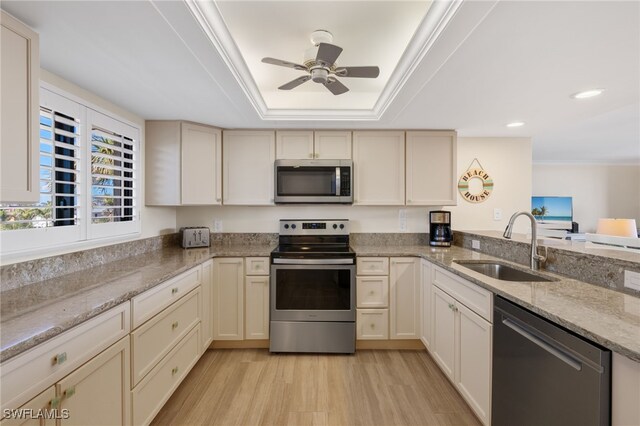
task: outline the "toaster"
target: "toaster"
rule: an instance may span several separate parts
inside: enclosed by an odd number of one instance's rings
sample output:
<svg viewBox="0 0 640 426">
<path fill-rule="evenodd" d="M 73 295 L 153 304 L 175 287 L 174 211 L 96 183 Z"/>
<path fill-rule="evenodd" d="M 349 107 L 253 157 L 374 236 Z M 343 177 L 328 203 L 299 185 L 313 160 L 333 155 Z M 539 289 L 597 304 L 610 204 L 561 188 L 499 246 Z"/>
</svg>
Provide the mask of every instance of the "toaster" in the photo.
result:
<svg viewBox="0 0 640 426">
<path fill-rule="evenodd" d="M 210 246 L 210 231 L 208 227 L 184 227 L 179 229 L 180 235 L 181 247 L 185 248 L 208 247 Z"/>
</svg>

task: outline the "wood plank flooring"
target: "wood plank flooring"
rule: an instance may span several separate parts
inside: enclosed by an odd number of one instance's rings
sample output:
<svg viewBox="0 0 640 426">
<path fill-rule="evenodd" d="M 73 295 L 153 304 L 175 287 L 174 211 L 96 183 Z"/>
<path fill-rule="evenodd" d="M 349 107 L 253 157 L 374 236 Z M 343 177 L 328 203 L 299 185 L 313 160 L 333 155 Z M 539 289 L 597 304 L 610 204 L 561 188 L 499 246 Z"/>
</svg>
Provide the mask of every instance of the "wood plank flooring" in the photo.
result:
<svg viewBox="0 0 640 426">
<path fill-rule="evenodd" d="M 355 355 L 271 354 L 265 349 L 236 349 L 232 350 L 208 350 L 155 418 L 152 425 L 319 425 L 476 425 L 480 424 L 464 401 L 425 351 L 371 350 L 358 350 Z"/>
</svg>

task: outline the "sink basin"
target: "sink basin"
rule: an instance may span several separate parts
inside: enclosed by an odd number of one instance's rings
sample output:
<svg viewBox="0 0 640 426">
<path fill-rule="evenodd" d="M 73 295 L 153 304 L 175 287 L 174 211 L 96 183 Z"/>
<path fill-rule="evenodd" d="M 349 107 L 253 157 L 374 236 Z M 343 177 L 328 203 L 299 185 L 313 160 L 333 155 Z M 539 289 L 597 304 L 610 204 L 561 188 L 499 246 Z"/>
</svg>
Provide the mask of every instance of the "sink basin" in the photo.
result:
<svg viewBox="0 0 640 426">
<path fill-rule="evenodd" d="M 492 278 L 505 281 L 524 282 L 551 282 L 555 280 L 514 268 L 510 266 L 496 262 L 488 261 L 484 262 L 474 261 L 467 261 L 461 260 L 455 262 L 466 268 L 470 269 Z"/>
</svg>

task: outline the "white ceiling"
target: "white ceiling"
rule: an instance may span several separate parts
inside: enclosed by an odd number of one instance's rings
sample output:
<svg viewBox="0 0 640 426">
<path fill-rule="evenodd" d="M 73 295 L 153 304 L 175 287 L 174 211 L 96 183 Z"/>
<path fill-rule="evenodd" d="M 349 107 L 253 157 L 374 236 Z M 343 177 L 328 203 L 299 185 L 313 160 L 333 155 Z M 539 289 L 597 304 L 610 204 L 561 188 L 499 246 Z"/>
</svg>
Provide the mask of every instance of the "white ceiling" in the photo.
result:
<svg viewBox="0 0 640 426">
<path fill-rule="evenodd" d="M 346 65 L 384 65 L 384 74 L 390 65 L 378 54 L 406 42 L 408 31 L 398 29 L 408 10 L 418 10 L 409 20 L 421 20 L 426 3 L 368 1 L 300 2 L 218 2 L 219 14 L 202 27 L 189 4 L 182 1 L 3 1 L 0 6 L 41 33 L 41 66 L 147 119 L 186 119 L 229 128 L 404 128 L 457 129 L 461 136 L 532 137 L 534 162 L 599 162 L 640 164 L 640 1 L 545 2 L 541 1 L 462 1 L 436 40 L 430 39 L 426 27 L 439 28 L 427 15 L 413 40 L 421 40 L 420 46 L 409 44 L 406 55 L 400 58 L 401 75 L 386 74 L 390 79 L 379 97 L 387 100 L 384 104 L 368 105 L 333 104 L 342 111 L 333 115 L 314 116 L 308 107 L 297 107 L 269 98 L 267 86 L 296 78 L 295 70 L 255 63 L 255 58 L 267 56 L 298 62 L 307 45 L 308 33 L 319 28 L 334 30 L 334 43 L 346 49 L 339 59 Z M 586 100 L 573 100 L 568 95 L 592 87 L 605 87 L 604 95 Z M 373 89 L 344 78 L 356 97 Z M 296 93 L 298 102 L 312 94 L 333 101 L 341 96 L 320 92 Z M 516 129 L 505 128 L 506 122 L 525 120 L 526 125 Z M 382 10 L 398 19 L 376 20 Z M 365 44 L 359 33 L 378 41 Z M 328 21 L 322 25 L 312 19 L 317 15 Z M 393 15 L 384 8 L 399 4 Z M 349 18 L 359 10 L 365 19 Z M 194 4 L 204 9 L 211 3 L 199 2 Z M 318 11 L 318 3 L 331 7 Z M 223 48 L 235 44 L 236 52 Z M 352 31 L 343 23 L 353 21 Z"/>
</svg>

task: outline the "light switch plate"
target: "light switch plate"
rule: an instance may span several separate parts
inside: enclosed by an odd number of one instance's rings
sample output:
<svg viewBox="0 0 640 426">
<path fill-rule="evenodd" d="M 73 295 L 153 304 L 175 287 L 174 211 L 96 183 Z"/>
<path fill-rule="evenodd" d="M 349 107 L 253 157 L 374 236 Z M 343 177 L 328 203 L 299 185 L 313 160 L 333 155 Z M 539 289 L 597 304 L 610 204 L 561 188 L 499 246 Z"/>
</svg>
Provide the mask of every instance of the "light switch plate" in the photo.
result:
<svg viewBox="0 0 640 426">
<path fill-rule="evenodd" d="M 472 240 L 472 249 L 480 250 L 480 241 L 478 240 Z"/>
<path fill-rule="evenodd" d="M 493 219 L 494 221 L 498 221 L 502 220 L 502 209 L 498 208 L 494 208 L 493 211 Z"/>
<path fill-rule="evenodd" d="M 402 233 L 403 232 L 407 231 L 407 214 L 406 209 L 399 209 L 399 229 Z"/>
<path fill-rule="evenodd" d="M 637 272 L 625 270 L 624 279 L 624 287 L 639 291 L 640 291 L 640 272 Z"/>
<path fill-rule="evenodd" d="M 214 219 L 213 230 L 216 233 L 221 233 L 223 229 L 222 222 L 221 220 Z"/>
</svg>

